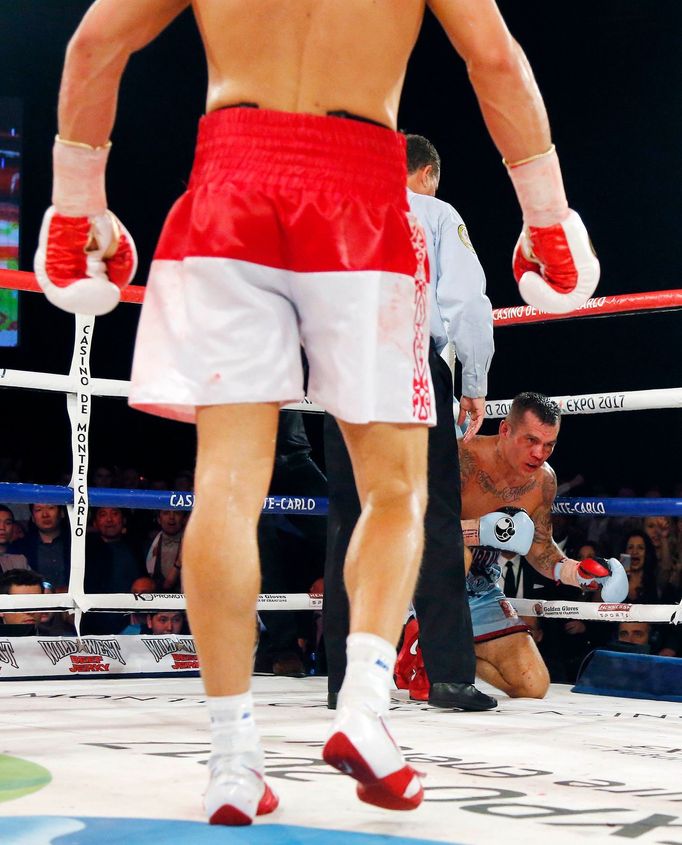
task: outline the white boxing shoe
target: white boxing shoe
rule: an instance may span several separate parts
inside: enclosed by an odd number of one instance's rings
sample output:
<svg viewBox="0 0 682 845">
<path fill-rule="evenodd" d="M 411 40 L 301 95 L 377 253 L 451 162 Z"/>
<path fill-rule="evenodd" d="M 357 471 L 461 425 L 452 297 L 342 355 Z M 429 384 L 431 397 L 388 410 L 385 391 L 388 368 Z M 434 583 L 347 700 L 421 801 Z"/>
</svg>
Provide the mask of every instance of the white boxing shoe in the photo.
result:
<svg viewBox="0 0 682 845">
<path fill-rule="evenodd" d="M 209 760 L 210 780 L 204 798 L 204 805 L 211 825 L 241 826 L 251 824 L 256 815 L 265 815 L 274 811 L 279 805 L 279 799 L 266 782 L 260 770 L 249 765 L 251 754 L 227 755 L 213 754 Z"/>
</svg>

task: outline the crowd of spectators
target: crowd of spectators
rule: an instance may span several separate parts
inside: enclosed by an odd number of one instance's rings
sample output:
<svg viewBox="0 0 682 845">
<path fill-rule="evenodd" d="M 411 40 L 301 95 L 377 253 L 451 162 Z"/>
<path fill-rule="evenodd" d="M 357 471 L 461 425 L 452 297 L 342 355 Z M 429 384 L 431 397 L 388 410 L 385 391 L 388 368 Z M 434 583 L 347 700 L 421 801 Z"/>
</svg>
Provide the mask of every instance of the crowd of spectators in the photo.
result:
<svg viewBox="0 0 682 845">
<path fill-rule="evenodd" d="M 188 513 L 176 510 L 127 509 L 111 506 L 90 508 L 85 549 L 85 592 L 101 594 L 155 592 L 182 593 L 182 541 Z M 70 571 L 70 535 L 65 507 L 39 504 L 29 505 L 0 505 L 0 573 L 9 573 L 22 568 L 40 574 L 40 580 L 56 591 L 67 591 Z M 323 571 L 326 540 L 326 520 L 317 518 L 276 515 L 261 519 L 258 536 L 263 565 L 262 590 L 267 593 L 315 592 Z M 257 670 L 290 676 L 303 676 L 318 666 L 319 615 L 312 612 L 264 611 L 258 618 Z M 278 433 L 276 462 L 270 491 L 271 495 L 300 492 L 317 497 L 326 497 L 326 479 L 309 455 L 311 451 L 300 414 L 285 414 Z M 185 614 L 125 614 L 100 612 L 85 614 L 80 627 L 83 634 L 166 633 L 190 632 Z M 193 472 L 183 469 L 166 478 L 146 478 L 138 468 L 94 464 L 87 479 L 90 487 L 132 490 L 168 490 L 190 493 L 193 489 Z M 19 471 L 0 459 L 0 480 L 21 481 Z M 65 474 L 55 482 L 66 485 L 70 478 Z M 21 634 L 35 633 L 35 629 L 23 627 Z M 0 625 L 0 633 L 8 634 L 10 629 Z"/>
<path fill-rule="evenodd" d="M 568 558 L 581 559 L 589 557 L 617 558 L 626 566 L 629 585 L 626 603 L 674 605 L 682 601 L 682 518 L 666 516 L 634 517 L 573 517 L 553 515 L 553 537 Z M 537 617 L 526 619 L 550 672 L 551 681 L 561 683 L 573 683 L 585 657 L 596 648 L 612 648 L 671 657 L 682 657 L 682 627 L 665 624 L 604 622 Z M 569 601 L 602 601 L 600 592 L 584 592 L 543 578 L 523 559 L 518 556 L 509 563 L 504 592 L 510 597 Z M 620 490 L 617 497 L 633 497 L 632 490 Z M 645 498 L 660 498 L 660 492 L 649 490 Z M 616 619 L 618 610 L 612 609 Z"/>
<path fill-rule="evenodd" d="M 188 513 L 180 511 L 129 510 L 109 506 L 90 509 L 86 547 L 85 589 L 92 593 L 182 592 L 182 539 Z M 574 517 L 554 515 L 553 536 L 567 556 L 579 559 L 590 557 L 619 558 L 627 568 L 630 587 L 626 602 L 648 604 L 676 604 L 682 600 L 682 517 Z M 0 570 L 16 579 L 2 592 L 23 591 L 66 591 L 70 572 L 70 533 L 64 507 L 36 503 L 29 506 L 0 505 Z M 600 646 L 682 658 L 682 626 L 631 622 L 609 623 L 567 619 L 528 617 L 528 624 L 555 682 L 572 683 L 585 656 Z M 323 592 L 324 518 L 292 517 L 264 516 L 259 534 L 262 556 L 266 563 L 263 593 Z M 324 669 L 319 614 L 281 611 L 263 613 L 258 620 L 260 643 L 256 658 L 256 670 L 296 676 Z M 325 495 L 323 475 L 310 458 L 310 447 L 295 425 L 283 438 L 273 481 L 273 493 L 302 494 Z M 510 560 L 503 575 L 505 593 L 511 598 L 560 599 L 571 601 L 601 601 L 600 593 L 584 593 L 541 577 L 522 557 Z M 134 614 L 86 614 L 83 633 L 164 633 L 189 631 L 184 613 Z M 91 470 L 89 482 L 92 487 L 192 491 L 193 477 L 189 470 L 180 470 L 167 479 L 147 478 L 135 467 L 116 468 L 100 464 Z M 45 634 L 69 623 L 55 621 L 58 614 L 32 614 L 31 629 Z M 634 497 L 634 491 L 624 487 L 617 492 L 617 497 Z M 646 490 L 645 498 L 656 498 L 662 494 L 657 490 Z M 5 634 L 11 617 L 5 613 Z"/>
</svg>

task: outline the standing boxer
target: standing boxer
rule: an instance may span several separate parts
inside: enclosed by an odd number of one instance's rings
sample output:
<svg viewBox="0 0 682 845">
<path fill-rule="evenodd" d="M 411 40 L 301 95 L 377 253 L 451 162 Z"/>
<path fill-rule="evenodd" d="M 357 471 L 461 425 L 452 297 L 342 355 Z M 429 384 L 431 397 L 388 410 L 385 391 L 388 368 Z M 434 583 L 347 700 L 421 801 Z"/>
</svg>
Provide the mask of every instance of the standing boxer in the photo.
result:
<svg viewBox="0 0 682 845">
<path fill-rule="evenodd" d="M 264 782 L 262 750 L 253 720 L 250 681 L 254 609 L 260 584 L 256 526 L 271 471 L 279 405 L 302 395 L 299 343 L 304 344 L 310 365 L 309 395 L 338 418 L 351 455 L 363 511 L 350 546 L 345 570 L 351 605 L 348 669 L 325 759 L 357 780 L 360 799 L 386 807 L 410 809 L 422 802 L 422 783 L 385 730 L 393 661 L 405 607 L 413 591 L 422 550 L 426 468 L 426 426 L 434 421 L 427 361 L 428 299 L 423 232 L 409 219 L 405 191 L 404 143 L 394 130 L 406 65 L 422 24 L 425 0 L 325 3 L 308 0 L 194 1 L 192 5 L 206 50 L 209 77 L 208 96 L 189 188 L 170 212 L 155 255 L 138 330 L 130 400 L 136 408 L 198 425 L 196 505 L 185 534 L 184 584 L 212 719 L 214 746 L 206 808 L 213 823 L 246 824 L 278 803 Z M 104 174 L 121 76 L 131 54 L 151 41 L 187 6 L 190 0 L 96 0 L 68 46 L 59 102 L 59 133 L 54 150 L 53 204 L 43 223 L 34 269 L 49 300 L 68 310 L 96 315 L 112 309 L 136 270 L 132 238 L 107 209 Z M 431 0 L 429 4 L 464 60 L 490 132 L 506 163 L 524 214 L 524 229 L 513 260 L 523 297 L 547 310 L 571 310 L 584 302 L 598 282 L 598 266 L 579 216 L 568 208 L 543 102 L 524 54 L 509 33 L 493 0 Z"/>
</svg>

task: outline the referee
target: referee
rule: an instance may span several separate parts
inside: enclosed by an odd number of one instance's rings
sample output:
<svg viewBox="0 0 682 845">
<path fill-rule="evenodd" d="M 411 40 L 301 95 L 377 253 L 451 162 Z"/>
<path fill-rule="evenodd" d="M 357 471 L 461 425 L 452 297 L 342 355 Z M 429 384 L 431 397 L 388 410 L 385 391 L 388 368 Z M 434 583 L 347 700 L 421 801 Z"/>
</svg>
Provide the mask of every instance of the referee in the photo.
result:
<svg viewBox="0 0 682 845">
<path fill-rule="evenodd" d="M 440 176 L 440 158 L 434 146 L 423 136 L 407 135 L 408 196 L 410 207 L 425 229 L 431 277 L 430 291 L 431 305 L 429 359 L 438 424 L 429 430 L 428 478 L 428 504 L 425 519 L 425 549 L 414 602 L 420 626 L 420 645 L 431 686 L 428 701 L 432 706 L 470 710 L 492 709 L 498 702 L 474 687 L 476 663 L 470 614 L 465 586 L 464 549 L 461 528 L 460 473 L 453 406 L 454 396 L 453 373 L 441 354 L 451 342 L 462 365 L 462 394 L 457 422 L 462 426 L 468 413 L 467 441 L 478 431 L 484 417 L 487 375 L 494 350 L 491 303 L 485 294 L 485 276 L 459 213 L 450 205 L 435 198 Z M 334 708 L 346 667 L 345 644 L 349 623 L 348 601 L 343 582 L 343 568 L 347 547 L 360 511 L 350 460 L 341 433 L 333 417 L 326 413 L 324 426 L 325 454 L 329 492 L 328 534 L 325 567 L 324 636 L 328 665 L 328 707 Z"/>
</svg>

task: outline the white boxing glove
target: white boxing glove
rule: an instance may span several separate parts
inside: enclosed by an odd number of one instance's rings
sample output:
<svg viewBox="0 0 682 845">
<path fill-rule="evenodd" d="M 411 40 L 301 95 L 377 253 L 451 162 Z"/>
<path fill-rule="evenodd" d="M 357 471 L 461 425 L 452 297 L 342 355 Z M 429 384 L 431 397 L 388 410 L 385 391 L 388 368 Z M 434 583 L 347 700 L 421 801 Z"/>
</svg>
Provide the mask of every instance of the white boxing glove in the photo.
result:
<svg viewBox="0 0 682 845">
<path fill-rule="evenodd" d="M 546 153 L 507 165 L 524 216 L 524 228 L 514 250 L 513 271 L 523 300 L 540 310 L 550 313 L 566 313 L 580 308 L 593 294 L 599 281 L 600 267 L 584 225 L 576 212 L 568 208 L 556 151 L 553 145 Z"/>
<path fill-rule="evenodd" d="M 44 216 L 33 267 L 39 284 L 50 302 L 65 311 L 95 316 L 108 313 L 119 303 L 121 290 L 131 282 L 137 267 L 137 253 L 131 236 L 112 212 L 107 210 L 104 177 L 110 145 L 98 148 L 56 139 L 53 152 L 54 181 L 53 186 L 53 203 Z"/>
<path fill-rule="evenodd" d="M 482 516 L 479 521 L 479 545 L 517 554 L 524 555 L 528 552 L 532 544 L 535 531 L 535 527 L 533 521 L 525 510 L 513 507 L 504 507 L 499 510 Z"/>
</svg>

